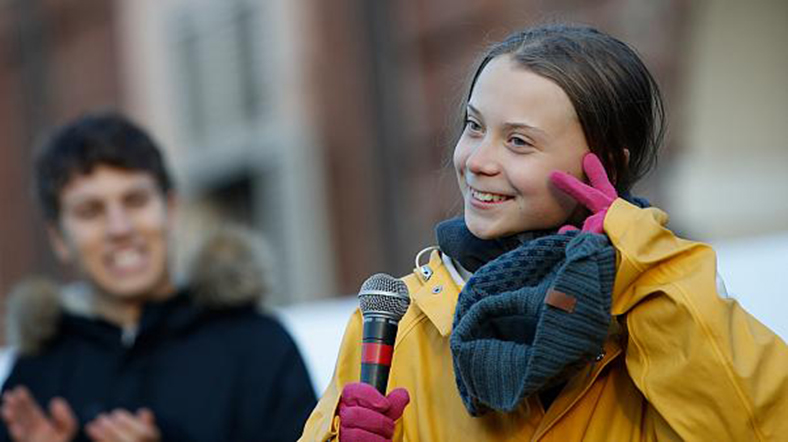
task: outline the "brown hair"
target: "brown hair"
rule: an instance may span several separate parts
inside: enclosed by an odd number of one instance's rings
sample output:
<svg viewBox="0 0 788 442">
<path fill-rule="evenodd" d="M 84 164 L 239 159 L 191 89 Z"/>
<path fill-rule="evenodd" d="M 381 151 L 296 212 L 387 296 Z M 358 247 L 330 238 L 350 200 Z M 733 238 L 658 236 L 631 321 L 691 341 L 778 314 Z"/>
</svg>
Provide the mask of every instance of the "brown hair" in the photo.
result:
<svg viewBox="0 0 788 442">
<path fill-rule="evenodd" d="M 501 55 L 509 55 L 525 68 L 554 82 L 567 94 L 576 112 L 590 150 L 600 158 L 619 193 L 627 192 L 637 180 L 643 177 L 656 163 L 657 153 L 665 134 L 665 112 L 658 85 L 635 51 L 623 42 L 591 27 L 581 25 L 551 24 L 528 28 L 513 34 L 490 48 L 475 71 L 466 100 L 470 99 L 475 84 L 481 72 L 492 59 Z M 629 151 L 628 159 L 624 149 Z"/>
</svg>

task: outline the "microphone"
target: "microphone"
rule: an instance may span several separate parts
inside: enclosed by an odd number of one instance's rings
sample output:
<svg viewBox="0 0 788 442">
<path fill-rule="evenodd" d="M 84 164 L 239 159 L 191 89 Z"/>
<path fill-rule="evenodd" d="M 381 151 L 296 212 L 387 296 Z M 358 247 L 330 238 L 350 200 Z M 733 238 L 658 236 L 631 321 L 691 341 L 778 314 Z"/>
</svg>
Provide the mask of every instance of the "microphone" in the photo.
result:
<svg viewBox="0 0 788 442">
<path fill-rule="evenodd" d="M 386 392 L 394 345 L 399 321 L 404 315 L 408 308 L 410 300 L 408 289 L 404 282 L 389 275 L 380 273 L 372 276 L 364 282 L 358 294 L 361 312 L 363 316 L 363 324 L 361 376 L 361 382 L 371 385 L 385 396 Z"/>
</svg>

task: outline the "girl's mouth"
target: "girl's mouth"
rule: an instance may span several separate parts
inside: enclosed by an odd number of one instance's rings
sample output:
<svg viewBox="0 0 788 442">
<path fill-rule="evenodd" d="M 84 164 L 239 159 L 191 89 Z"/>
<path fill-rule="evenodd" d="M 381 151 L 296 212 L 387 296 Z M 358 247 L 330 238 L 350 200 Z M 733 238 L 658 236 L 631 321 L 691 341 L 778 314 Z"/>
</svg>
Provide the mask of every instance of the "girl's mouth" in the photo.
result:
<svg viewBox="0 0 788 442">
<path fill-rule="evenodd" d="M 483 192 L 475 189 L 471 187 L 469 187 L 471 197 L 475 200 L 484 203 L 492 204 L 495 203 L 500 203 L 513 198 L 510 196 L 487 192 Z"/>
</svg>

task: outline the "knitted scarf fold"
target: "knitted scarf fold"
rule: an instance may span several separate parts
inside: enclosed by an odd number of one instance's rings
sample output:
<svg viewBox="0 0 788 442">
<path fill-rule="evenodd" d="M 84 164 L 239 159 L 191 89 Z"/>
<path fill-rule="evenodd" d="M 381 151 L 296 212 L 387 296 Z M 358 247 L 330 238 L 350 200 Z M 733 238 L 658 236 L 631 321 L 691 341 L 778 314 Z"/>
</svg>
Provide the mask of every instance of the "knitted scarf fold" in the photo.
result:
<svg viewBox="0 0 788 442">
<path fill-rule="evenodd" d="M 508 412 L 517 408 L 524 398 L 562 381 L 601 352 L 610 321 L 610 302 L 615 273 L 615 252 L 606 236 L 576 231 L 563 234 L 538 233 L 531 239 L 520 236 L 517 246 L 509 240 L 493 244 L 485 250 L 490 260 L 478 267 L 459 295 L 450 340 L 455 376 L 459 392 L 469 413 L 477 417 L 489 410 Z M 462 218 L 442 223 L 438 230 L 438 239 L 442 250 L 454 258 L 448 250 L 468 252 L 469 248 L 446 240 L 466 237 L 469 233 Z M 476 256 L 473 262 L 482 262 L 484 258 Z M 479 240 L 471 241 L 477 247 Z M 455 232 L 447 235 L 447 229 Z"/>
<path fill-rule="evenodd" d="M 464 269 L 473 272 L 502 254 L 515 249 L 525 242 L 543 236 L 554 234 L 556 230 L 536 230 L 501 238 L 488 240 L 481 239 L 473 235 L 468 229 L 463 218 L 459 217 L 442 221 L 434 228 L 441 251 L 459 262 Z"/>
</svg>

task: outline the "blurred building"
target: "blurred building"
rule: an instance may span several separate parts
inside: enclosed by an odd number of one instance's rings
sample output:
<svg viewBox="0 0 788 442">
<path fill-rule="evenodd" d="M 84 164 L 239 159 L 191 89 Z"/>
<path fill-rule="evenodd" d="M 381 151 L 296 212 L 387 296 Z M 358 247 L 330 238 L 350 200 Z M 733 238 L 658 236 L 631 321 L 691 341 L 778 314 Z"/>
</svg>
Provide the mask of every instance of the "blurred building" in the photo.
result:
<svg viewBox="0 0 788 442">
<path fill-rule="evenodd" d="M 381 270 L 397 274 L 411 270 L 416 251 L 434 241 L 431 231 L 436 221 L 456 213 L 458 205 L 453 174 L 443 167 L 460 122 L 454 121 L 469 72 L 484 45 L 525 24 L 547 16 L 595 22 L 639 46 L 668 85 L 674 84 L 681 59 L 670 49 L 680 43 L 685 27 L 684 2 L 665 2 L 659 6 L 619 1 L 601 2 L 593 7 L 564 4 L 545 11 L 539 2 L 408 1 L 404 2 L 244 0 L 220 1 L 140 0 L 120 3 L 127 109 L 159 134 L 170 148 L 195 220 L 200 221 L 189 234 L 198 236 L 208 220 L 235 219 L 263 229 L 273 241 L 282 265 L 283 295 L 290 301 L 354 292 L 367 275 Z M 655 20 L 665 31 L 655 36 L 643 30 Z"/>
<path fill-rule="evenodd" d="M 432 226 L 460 209 L 453 172 L 445 167 L 459 126 L 456 118 L 473 64 L 486 45 L 529 23 L 564 20 L 592 23 L 637 47 L 663 87 L 671 117 L 671 132 L 660 169 L 641 186 L 641 191 L 673 214 L 673 228 L 704 240 L 788 230 L 788 203 L 779 189 L 788 188 L 786 120 L 788 113 L 788 55 L 783 47 L 788 35 L 788 4 L 780 0 L 743 4 L 722 1 L 659 0 L 537 1 L 406 0 L 394 2 L 355 0 L 46 0 L 0 1 L 0 112 L 2 211 L 6 215 L 0 237 L 0 289 L 4 294 L 15 280 L 30 270 L 51 271 L 54 267 L 27 191 L 31 142 L 46 128 L 96 106 L 117 106 L 148 127 L 167 149 L 184 201 L 181 234 L 183 253 L 215 225 L 230 219 L 262 230 L 273 244 L 280 267 L 280 290 L 274 302 L 281 304 L 355 292 L 368 275 L 381 271 L 399 275 L 412 269 L 416 251 L 433 243 Z"/>
<path fill-rule="evenodd" d="M 781 0 L 765 0 L 749 4 L 717 0 L 700 2 L 695 9 L 688 39 L 681 47 L 686 66 L 682 78 L 682 104 L 674 118 L 681 121 L 680 131 L 674 135 L 682 147 L 661 175 L 667 204 L 674 222 L 692 235 L 708 241 L 768 235 L 788 230 L 788 198 L 785 194 L 788 187 L 788 48 L 788 2 Z M 783 249 L 781 255 L 788 260 L 788 250 Z"/>
<path fill-rule="evenodd" d="M 309 46 L 301 27 L 309 29 L 298 2 L 282 1 L 236 0 L 217 1 L 137 0 L 118 3 L 124 62 L 126 110 L 153 130 L 169 150 L 185 204 L 181 232 L 182 255 L 214 226 L 228 220 L 263 230 L 275 249 L 279 265 L 280 289 L 272 301 L 281 303 L 332 295 L 336 290 L 325 172 L 323 150 L 317 138 L 316 123 L 307 72 L 305 48 Z"/>
<path fill-rule="evenodd" d="M 48 1 L 0 0 L 0 215 L 0 292 L 3 298 L 18 279 L 31 272 L 55 272 L 57 267 L 47 245 L 40 214 L 32 199 L 31 178 L 31 156 L 34 144 L 53 124 L 99 106 L 121 106 L 120 83 L 120 68 L 118 64 L 115 32 L 117 27 L 116 12 L 113 3 L 100 0 L 68 1 Z"/>
</svg>

